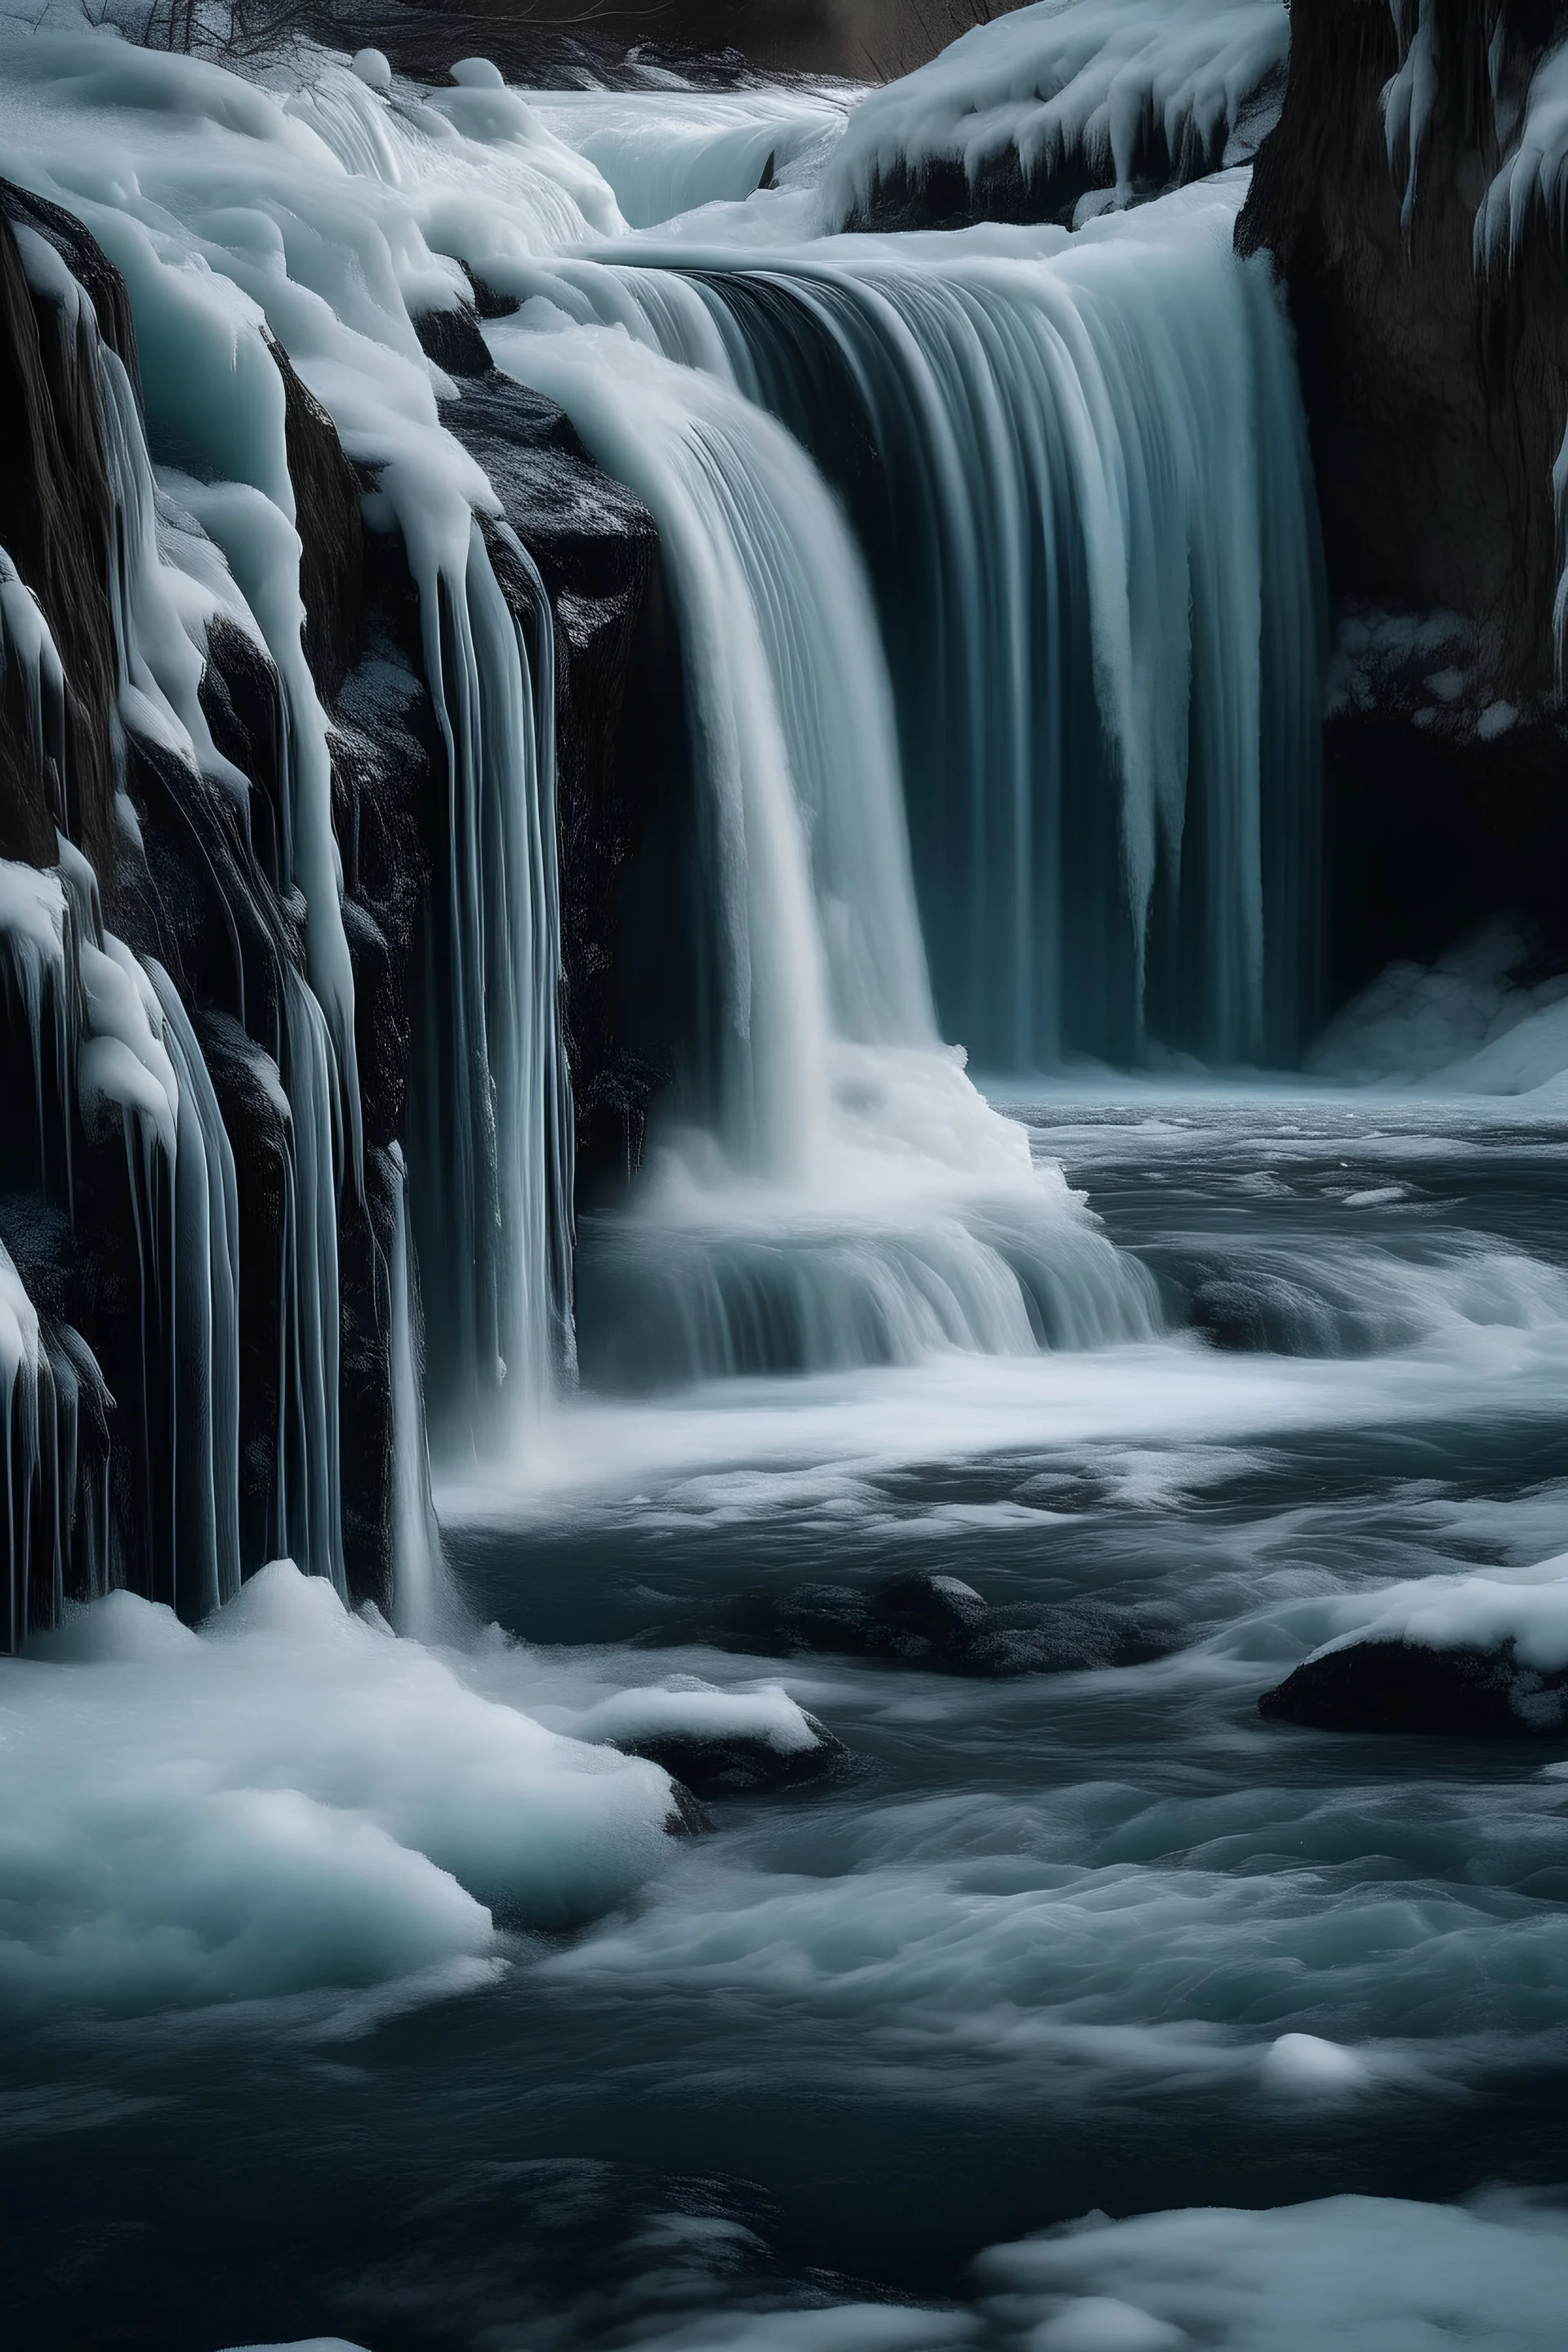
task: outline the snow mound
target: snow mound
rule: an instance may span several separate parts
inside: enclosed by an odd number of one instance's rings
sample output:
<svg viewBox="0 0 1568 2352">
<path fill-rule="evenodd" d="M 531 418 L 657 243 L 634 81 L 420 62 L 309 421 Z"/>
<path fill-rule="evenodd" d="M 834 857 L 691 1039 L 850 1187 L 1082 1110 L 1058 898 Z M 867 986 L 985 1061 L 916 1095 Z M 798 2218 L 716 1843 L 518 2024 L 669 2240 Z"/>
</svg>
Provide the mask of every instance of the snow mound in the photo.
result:
<svg viewBox="0 0 1568 2352">
<path fill-rule="evenodd" d="M 1477 2210 L 1348 2195 L 1266 2211 L 1191 2208 L 1111 2223 L 1097 2213 L 1060 2232 L 988 2251 L 977 2266 L 1014 2324 L 1039 2323 L 1027 2340 L 1043 2352 L 1139 2352 L 1199 2344 L 1217 2352 L 1378 2352 L 1464 2339 L 1497 2352 L 1553 2352 L 1562 2340 L 1562 2304 L 1568 2279 L 1568 2229 L 1562 2216 L 1500 2197 Z"/>
<path fill-rule="evenodd" d="M 1398 1641 L 1422 1648 L 1495 1651 L 1511 1641 L 1519 1665 L 1551 1675 L 1568 1667 L 1568 1554 L 1562 1554 L 1530 1567 L 1448 1577 L 1427 1577 L 1395 1584 L 1376 1594 L 1342 1599 L 1333 1612 L 1343 1629 L 1311 1654 L 1314 1658 L 1333 1651 L 1371 1642 Z"/>
<path fill-rule="evenodd" d="M 1533 982 L 1517 977 L 1531 968 L 1531 942 L 1510 924 L 1489 926 L 1426 968 L 1406 961 L 1390 966 L 1336 1016 L 1312 1053 L 1311 1066 L 1322 1075 L 1344 1082 L 1401 1081 L 1453 1093 L 1538 1097 L 1537 1108 L 1555 1101 L 1568 1069 L 1568 977 L 1556 975 Z"/>
<path fill-rule="evenodd" d="M 1289 49 L 1289 16 L 1279 0 L 1041 0 L 974 29 L 917 71 L 873 94 L 852 118 L 824 186 L 829 216 L 843 221 L 870 209 L 879 181 L 904 175 L 916 182 L 940 164 L 961 164 L 970 186 L 1014 156 L 1025 181 L 1045 184 L 1060 177 L 1110 192 L 1110 202 L 1125 205 L 1141 179 L 1177 184 L 1249 156 L 1274 118 Z"/>
<path fill-rule="evenodd" d="M 263 1570 L 195 1634 L 166 1610 L 122 1592 L 74 1615 L 23 1658 L 0 1662 L 0 1706 L 11 1735 L 0 1748 L 0 2008 L 83 2007 L 123 2013 L 290 1993 L 319 1986 L 367 1986 L 421 1973 L 468 1983 L 500 1958 L 492 1906 L 509 1924 L 556 1927 L 599 1913 L 632 1892 L 667 1856 L 672 1786 L 658 1767 L 563 1737 L 468 1685 L 459 1658 L 437 1654 L 346 1610 L 329 1583 L 280 1560 Z"/>
</svg>

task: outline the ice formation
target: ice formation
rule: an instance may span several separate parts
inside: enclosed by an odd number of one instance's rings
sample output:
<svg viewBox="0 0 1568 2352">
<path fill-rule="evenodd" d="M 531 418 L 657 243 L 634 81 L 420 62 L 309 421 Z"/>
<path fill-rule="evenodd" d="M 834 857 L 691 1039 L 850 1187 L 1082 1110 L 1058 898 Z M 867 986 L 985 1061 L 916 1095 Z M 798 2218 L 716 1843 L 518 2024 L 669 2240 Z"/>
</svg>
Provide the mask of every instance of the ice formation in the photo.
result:
<svg viewBox="0 0 1568 2352">
<path fill-rule="evenodd" d="M 1289 14 L 1279 0 L 1040 0 L 971 29 L 931 63 L 869 97 L 856 111 L 829 170 L 824 192 L 831 215 L 842 221 L 872 207 L 878 183 L 900 172 L 914 182 L 941 163 L 959 164 L 970 184 L 1012 158 L 1025 184 L 1062 185 L 1068 205 L 1084 187 L 1099 192 L 1089 203 L 1130 202 L 1139 182 L 1181 183 L 1249 154 L 1273 117 L 1289 47 Z"/>
<path fill-rule="evenodd" d="M 317 1985 L 367 1986 L 412 1974 L 494 1965 L 502 1954 L 491 1911 L 515 1926 L 557 1927 L 606 1907 L 657 1868 L 668 1850 L 669 1780 L 657 1766 L 565 1738 L 466 1685 L 458 1664 L 348 1612 L 327 1582 L 277 1561 L 193 1633 L 167 1609 L 117 1592 L 70 1616 L 25 1658 L 0 1663 L 8 1723 L 6 1831 L 0 1837 L 0 1994 L 8 2008 L 99 2008 L 123 2012 L 291 1993 Z"/>
<path fill-rule="evenodd" d="M 1512 2352 L 1545 2352 L 1556 2341 L 1564 2253 L 1561 2216 L 1507 2198 L 1465 2210 L 1394 2200 L 1346 2196 L 1260 2211 L 1198 2208 L 1112 2222 L 1099 2214 L 1058 2235 L 990 2250 L 980 2261 L 982 2280 L 1038 2352 L 1165 2352 L 1198 2341 L 1226 2352 L 1321 2352 L 1329 2345 L 1362 2352 L 1473 2336 Z"/>
</svg>

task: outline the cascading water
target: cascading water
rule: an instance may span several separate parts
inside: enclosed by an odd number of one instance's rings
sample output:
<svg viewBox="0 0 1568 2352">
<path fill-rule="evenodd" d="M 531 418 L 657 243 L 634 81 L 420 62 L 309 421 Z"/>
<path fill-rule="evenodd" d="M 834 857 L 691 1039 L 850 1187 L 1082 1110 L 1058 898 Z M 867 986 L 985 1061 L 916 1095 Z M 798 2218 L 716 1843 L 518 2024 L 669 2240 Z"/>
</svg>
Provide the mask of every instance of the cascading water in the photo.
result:
<svg viewBox="0 0 1568 2352">
<path fill-rule="evenodd" d="M 937 1041 L 909 870 L 891 699 L 862 567 L 834 503 L 796 442 L 729 388 L 612 331 L 562 326 L 558 331 L 491 331 L 500 364 L 563 404 L 602 464 L 631 484 L 656 516 L 679 618 L 697 787 L 698 901 L 712 968 L 691 989 L 698 1014 L 680 1107 L 687 1126 L 639 1213 L 596 1234 L 580 1278 L 585 1360 L 602 1376 L 624 1380 L 916 1359 L 934 1346 L 1010 1353 L 1143 1334 L 1152 1328 L 1152 1297 L 1142 1274 L 1110 1250 L 1049 1171 L 1032 1171 L 1021 1134 L 985 1106 Z"/>
<path fill-rule="evenodd" d="M 500 1400 L 517 1426 L 538 1415 L 570 1361 L 572 1136 L 569 1083 L 556 1003 L 561 947 L 554 819 L 552 635 L 549 603 L 535 568 L 511 533 L 501 540 L 531 605 L 533 659 L 514 609 L 501 591 L 480 526 L 469 518 L 465 563 L 416 554 L 426 663 L 446 756 L 447 850 L 443 885 L 436 895 L 411 1151 L 420 1262 L 442 1308 L 429 1362 L 439 1423 L 449 1440 L 482 1444 Z"/>
<path fill-rule="evenodd" d="M 1557 2352 L 1568 2236 L 1534 2184 L 1562 2177 L 1565 1977 L 1557 1729 L 1568 1715 L 1561 1429 L 1568 1381 L 1559 1115 L 1091 1076 L 997 1117 L 944 1034 L 992 1063 L 1283 1055 L 1313 1007 L 1315 580 L 1289 348 L 1270 289 L 1227 251 L 1237 190 L 1220 184 L 1088 228 L 859 239 L 825 236 L 814 180 L 847 91 L 660 91 L 521 99 L 479 59 L 432 92 L 300 45 L 241 73 L 110 37 L 0 27 L 4 163 L 65 215 L 0 183 L 0 391 L 28 425 L 0 482 L 0 1377 L 11 1648 L 0 1664 L 1 2299 L 18 2345 L 321 2343 L 897 2352 L 1212 2342 L 1217 2352 L 1373 2352 L 1417 2334 Z M 1034 20 L 1095 64 L 1125 197 L 1162 89 L 1167 161 L 1218 152 L 1208 0 L 1051 0 L 1005 21 L 1026 67 Z M 1321 1738 L 1258 1714 L 1263 1687 L 1350 1644 L 1461 1650 L 1458 1681 L 1514 1712 L 1509 1744 Z M 1564 1031 L 1552 983 L 1531 991 L 1532 1043 L 1458 970 L 1385 990 L 1337 1054 L 1468 1020 L 1471 1077 L 1529 1084 Z M 582 1131 L 584 1242 L 574 1265 L 568 1047 L 611 1116 Z M 1280 41 L 1271 0 L 1214 0 L 1242 42 Z M 983 156 L 1050 103 L 1008 85 Z M 544 1412 L 572 1360 L 574 1278 L 588 1392 Z M 656 241 L 624 227 L 702 199 Z"/>
<path fill-rule="evenodd" d="M 567 263 L 515 273 L 510 282 L 721 375 L 788 424 L 837 488 L 866 551 L 893 678 L 917 885 L 940 1016 L 984 1068 L 1026 1071 L 1085 1055 L 1124 1065 L 1173 1050 L 1220 1064 L 1293 1061 L 1310 1033 L 1320 1003 L 1316 708 L 1324 654 L 1310 473 L 1287 330 L 1262 267 L 1239 268 L 1228 250 L 1240 189 L 1221 184 L 1086 231 L 977 232 L 936 239 L 847 237 L 774 255 L 688 241 L 647 247 L 645 268 Z"/>
</svg>

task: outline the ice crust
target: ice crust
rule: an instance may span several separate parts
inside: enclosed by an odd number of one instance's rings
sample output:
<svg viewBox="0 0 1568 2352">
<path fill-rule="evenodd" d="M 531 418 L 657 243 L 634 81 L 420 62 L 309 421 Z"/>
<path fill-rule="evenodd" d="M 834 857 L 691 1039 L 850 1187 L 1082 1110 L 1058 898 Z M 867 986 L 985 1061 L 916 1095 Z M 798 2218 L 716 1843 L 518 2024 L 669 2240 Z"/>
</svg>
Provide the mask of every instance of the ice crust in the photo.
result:
<svg viewBox="0 0 1568 2352">
<path fill-rule="evenodd" d="M 927 65 L 870 96 L 854 114 L 830 167 L 824 191 L 829 215 L 841 221 L 869 205 L 878 181 L 900 169 L 916 177 L 937 163 L 961 163 L 970 183 L 1013 152 L 1026 181 L 1081 166 L 1121 204 L 1130 200 L 1138 150 L 1151 121 L 1160 124 L 1177 180 L 1240 158 L 1230 151 L 1265 93 L 1279 82 L 1289 48 L 1289 15 L 1279 0 L 1039 0 L 972 29 Z"/>
</svg>

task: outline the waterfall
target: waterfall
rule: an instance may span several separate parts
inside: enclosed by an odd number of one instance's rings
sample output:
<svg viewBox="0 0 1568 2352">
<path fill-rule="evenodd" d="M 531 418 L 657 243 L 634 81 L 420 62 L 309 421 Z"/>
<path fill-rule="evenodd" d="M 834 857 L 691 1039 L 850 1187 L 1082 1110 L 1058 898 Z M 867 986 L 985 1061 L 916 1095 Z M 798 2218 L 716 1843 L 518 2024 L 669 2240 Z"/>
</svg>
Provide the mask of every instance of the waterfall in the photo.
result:
<svg viewBox="0 0 1568 2352">
<path fill-rule="evenodd" d="M 936 1346 L 1011 1354 L 1139 1335 L 1154 1328 L 1151 1286 L 1078 1211 L 1057 1171 L 1031 1171 L 1023 1132 L 986 1107 L 938 1038 L 927 982 L 903 821 L 892 699 L 864 572 L 837 508 L 799 444 L 737 392 L 620 333 L 562 321 L 549 333 L 498 326 L 491 345 L 502 366 L 564 406 L 595 455 L 638 492 L 657 519 L 678 618 L 696 787 L 693 825 L 699 941 L 691 1020 L 659 1171 L 630 1217 L 595 1219 L 578 1265 L 579 1330 L 587 1366 L 597 1379 L 639 1381 L 916 1359 Z M 662 936 L 664 959 L 690 944 Z"/>
<path fill-rule="evenodd" d="M 984 231 L 942 237 L 835 237 L 782 253 L 647 245 L 637 267 L 562 261 L 516 273 L 517 288 L 720 375 L 785 422 L 836 487 L 865 554 L 892 675 L 916 884 L 940 1020 L 983 1067 L 1026 1072 L 1082 1055 L 1125 1065 L 1174 1051 L 1220 1065 L 1293 1060 L 1320 1011 L 1318 703 L 1325 646 L 1310 469 L 1287 325 L 1262 264 L 1238 264 L 1229 248 L 1238 190 L 1222 182 L 1083 231 Z"/>
<path fill-rule="evenodd" d="M 901 239 L 811 235 L 809 184 L 840 117 L 835 97 L 752 99 L 733 120 L 689 93 L 663 145 L 618 100 L 526 102 L 472 60 L 452 90 L 422 92 L 321 58 L 294 89 L 51 29 L 4 37 L 10 167 L 78 212 L 121 273 L 134 325 L 107 338 L 47 214 L 10 230 L 39 315 L 51 308 L 107 479 L 108 783 L 86 826 L 69 705 L 76 682 L 14 564 L 0 565 L 7 719 L 60 836 L 56 874 L 0 890 L 11 1039 L 36 1107 L 16 1186 L 69 1219 L 79 1157 L 134 1270 L 137 1328 L 96 1357 L 41 1300 L 13 1350 L 37 1486 L 71 1414 L 97 1513 L 96 1415 L 113 1390 L 117 1486 L 89 1580 L 113 1573 L 114 1512 L 141 1520 L 139 1581 L 199 1616 L 273 1552 L 354 1593 L 367 1546 L 391 1543 L 393 1613 L 430 1628 L 443 1606 L 424 1426 L 448 1456 L 533 1442 L 582 1346 L 591 1379 L 630 1381 L 1103 1344 L 1158 1328 L 1153 1288 L 968 1080 L 964 1067 L 1288 1056 L 1315 1003 L 1319 604 L 1303 441 L 1287 331 L 1271 287 L 1229 252 L 1237 189 L 1221 184 L 1090 226 Z M 574 1120 L 563 1014 L 555 656 L 573 628 L 452 425 L 482 310 L 495 361 L 566 411 L 594 455 L 652 510 L 679 646 L 664 685 L 687 722 L 686 765 L 648 782 L 620 857 L 623 1047 L 676 1066 L 630 1200 L 573 1228 Z M 423 697 L 382 779 L 408 884 L 395 949 L 361 890 L 349 707 L 374 728 L 374 685 L 339 694 L 353 661 Z M 605 176 L 640 220 L 686 194 L 736 197 L 773 163 L 793 184 L 725 245 L 735 205 L 673 241 L 634 238 Z M 356 597 L 363 523 L 378 586 L 318 676 L 308 652 L 337 556 Z M 314 511 L 311 464 L 336 467 L 337 523 Z M 60 1526 L 89 1510 L 75 1469 L 50 1506 Z M 373 1511 L 363 1474 L 384 1418 L 389 1448 Z M 36 1265 L 17 1239 L 15 1283 L 34 1296 Z"/>
<path fill-rule="evenodd" d="M 833 1044 L 936 1045 L 908 865 L 889 698 L 862 570 L 832 501 L 809 462 L 787 434 L 718 384 L 660 361 L 618 336 L 592 330 L 540 336 L 498 332 L 495 344 L 511 371 L 567 408 L 601 462 L 637 490 L 656 515 L 677 601 L 700 779 L 699 845 L 719 962 L 710 1034 L 702 1041 L 717 1133 L 733 1167 L 776 1179 L 804 1181 L 821 1173 L 832 1120 Z"/>
</svg>

